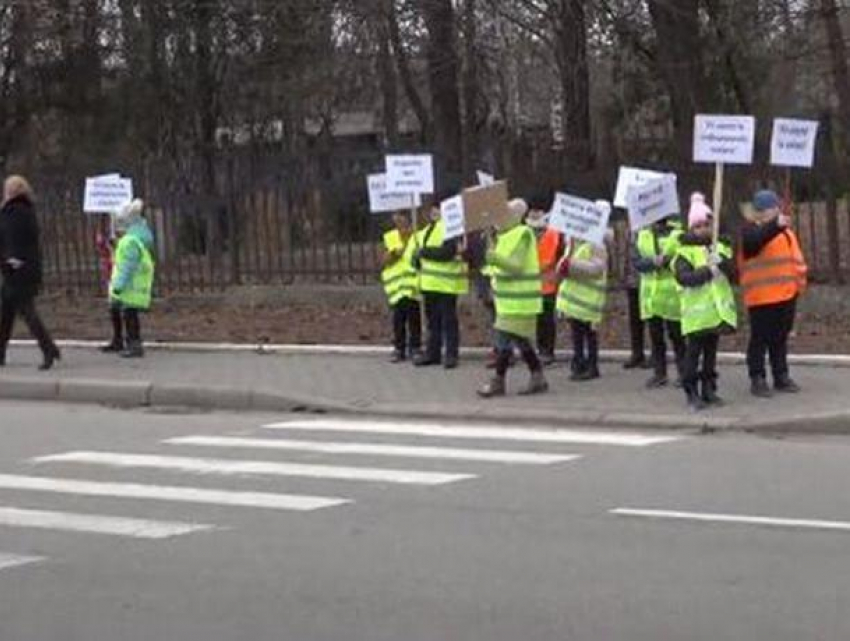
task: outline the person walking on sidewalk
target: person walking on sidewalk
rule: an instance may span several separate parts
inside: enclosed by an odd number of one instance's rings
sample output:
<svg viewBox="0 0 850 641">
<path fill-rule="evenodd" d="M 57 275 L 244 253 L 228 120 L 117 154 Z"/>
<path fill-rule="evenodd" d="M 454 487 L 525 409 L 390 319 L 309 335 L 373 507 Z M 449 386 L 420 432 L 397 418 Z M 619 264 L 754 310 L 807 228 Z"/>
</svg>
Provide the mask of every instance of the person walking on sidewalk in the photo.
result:
<svg viewBox="0 0 850 641">
<path fill-rule="evenodd" d="M 779 197 L 772 191 L 756 192 L 753 202 L 754 216 L 742 227 L 739 257 L 740 281 L 744 303 L 748 309 L 750 324 L 750 338 L 747 353 L 747 361 L 753 396 L 764 398 L 773 394 L 767 382 L 765 359 L 769 355 L 775 391 L 785 393 L 799 393 L 799 385 L 790 377 L 788 361 L 788 338 L 794 327 L 797 300 L 807 286 L 807 267 L 796 235 L 790 227 L 791 218 L 782 212 Z"/>
<path fill-rule="evenodd" d="M 521 396 L 548 392 L 548 385 L 543 370 L 543 366 L 534 349 L 533 342 L 536 334 L 538 317 L 543 309 L 542 287 L 537 242 L 534 233 L 530 227 L 522 222 L 529 209 L 525 201 L 517 199 L 509 203 L 510 217 L 491 243 L 487 256 L 487 262 L 491 269 L 496 310 L 495 330 L 498 349 L 498 358 L 494 377 L 479 390 L 478 394 L 484 398 L 504 396 L 506 392 L 505 378 L 514 349 L 518 349 L 530 372 L 530 380 L 528 386 L 520 392 Z"/>
<path fill-rule="evenodd" d="M 114 333 L 111 345 L 125 345 L 120 353 L 123 358 L 140 358 L 144 356 L 141 328 L 140 313 L 150 310 L 155 269 L 153 235 L 143 215 L 144 203 L 137 199 L 125 205 L 116 217 L 116 231 L 119 237 L 115 252 L 113 271 L 110 286 L 110 305 L 113 311 L 118 312 L 123 323 L 117 323 L 113 328 Z"/>
<path fill-rule="evenodd" d="M 548 226 L 549 220 L 544 203 L 537 201 L 527 216 L 527 224 L 535 232 L 542 282 L 543 308 L 538 320 L 536 333 L 538 354 L 544 365 L 548 366 L 555 362 L 555 350 L 557 338 L 557 317 L 556 306 L 558 286 L 556 268 L 565 251 L 564 235 L 555 229 Z"/>
<path fill-rule="evenodd" d="M 401 211 L 393 214 L 394 229 L 386 233 L 383 238 L 385 249 L 382 262 L 383 268 L 381 276 L 392 314 L 394 352 L 392 356 L 392 363 L 404 362 L 408 356 L 415 359 L 421 353 L 421 312 L 418 297 L 418 276 L 411 261 L 416 248 L 415 232 L 407 215 Z"/>
<path fill-rule="evenodd" d="M 61 354 L 37 312 L 35 301 L 41 290 L 43 278 L 39 223 L 36 216 L 32 188 L 26 179 L 20 176 L 10 176 L 4 183 L 3 205 L 0 209 L 0 271 L 2 278 L 0 289 L 0 366 L 6 365 L 7 349 L 12 336 L 16 317 L 21 316 L 43 353 L 42 371 L 50 370 L 56 361 L 61 359 Z"/>
<path fill-rule="evenodd" d="M 639 231 L 633 251 L 635 269 L 640 275 L 640 317 L 649 326 L 652 348 L 653 375 L 647 382 L 646 386 L 650 390 L 668 385 L 667 341 L 668 337 L 674 352 L 679 382 L 681 378 L 685 346 L 681 331 L 681 304 L 676 280 L 671 268 L 671 262 L 675 256 L 684 231 L 676 214 Z"/>
<path fill-rule="evenodd" d="M 613 239 L 609 230 L 602 246 L 595 246 L 585 241 L 570 240 L 568 251 L 558 264 L 557 272 L 562 281 L 558 292 L 557 308 L 570 322 L 573 346 L 573 355 L 571 363 L 571 381 L 587 381 L 599 378 L 599 352 L 597 327 L 601 324 L 607 297 L 608 269 L 608 253 L 606 245 Z M 610 208 L 608 201 L 596 201 L 598 209 Z"/>
<path fill-rule="evenodd" d="M 673 271 L 680 290 L 682 315 L 682 331 L 687 342 L 683 370 L 683 387 L 688 405 L 694 411 L 723 404 L 717 393 L 717 354 L 721 334 L 733 331 L 738 324 L 735 297 L 731 284 L 734 270 L 731 245 L 722 238 L 716 247 L 712 247 L 712 210 L 708 207 L 702 194 L 696 193 L 692 197 L 688 220 L 689 232 L 682 237 L 673 262 Z"/>
<path fill-rule="evenodd" d="M 424 297 L 428 335 L 426 352 L 415 360 L 414 364 L 419 367 L 443 364 L 446 369 L 454 369 L 458 366 L 460 335 L 458 312 L 458 296 L 468 293 L 469 286 L 467 265 L 462 258 L 462 249 L 458 239 L 445 239 L 445 225 L 441 217 L 439 205 L 431 208 L 431 222 L 420 234 L 419 248 L 414 255 L 414 266 L 420 270 L 420 288 Z M 443 360 L 443 348 L 445 348 L 445 359 Z"/>
</svg>

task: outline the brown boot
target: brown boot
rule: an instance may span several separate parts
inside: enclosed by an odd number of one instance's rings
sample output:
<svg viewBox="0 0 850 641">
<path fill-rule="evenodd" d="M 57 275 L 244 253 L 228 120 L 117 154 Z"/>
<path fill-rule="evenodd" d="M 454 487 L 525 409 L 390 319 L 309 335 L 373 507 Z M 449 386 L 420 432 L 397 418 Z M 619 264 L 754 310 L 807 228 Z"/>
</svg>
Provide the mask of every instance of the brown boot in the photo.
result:
<svg viewBox="0 0 850 641">
<path fill-rule="evenodd" d="M 532 372 L 528 386 L 518 393 L 523 396 L 528 396 L 540 394 L 548 392 L 549 386 L 544 374 L 542 370 L 536 372 Z"/>
<path fill-rule="evenodd" d="M 486 399 L 505 396 L 506 392 L 505 380 L 503 377 L 495 376 L 481 388 L 477 392 L 480 397 Z"/>
</svg>

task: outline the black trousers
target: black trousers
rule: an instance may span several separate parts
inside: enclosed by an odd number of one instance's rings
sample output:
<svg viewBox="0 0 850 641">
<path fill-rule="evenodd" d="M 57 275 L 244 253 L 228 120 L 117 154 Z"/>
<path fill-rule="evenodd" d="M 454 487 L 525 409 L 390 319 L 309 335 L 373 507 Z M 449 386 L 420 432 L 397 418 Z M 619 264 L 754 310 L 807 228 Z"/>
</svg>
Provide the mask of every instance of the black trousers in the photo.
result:
<svg viewBox="0 0 850 641">
<path fill-rule="evenodd" d="M 5 363 L 7 348 L 12 336 L 15 322 L 18 315 L 23 319 L 31 334 L 36 340 L 42 352 L 46 356 L 59 351 L 40 317 L 35 306 L 35 297 L 23 297 L 1 296 L 0 301 L 0 363 Z"/>
<path fill-rule="evenodd" d="M 540 354 L 550 356 L 554 354 L 556 344 L 557 328 L 556 305 L 557 294 L 551 294 L 543 296 L 543 312 L 538 316 L 537 325 L 537 347 Z"/>
<path fill-rule="evenodd" d="M 598 367 L 598 336 L 597 332 L 590 323 L 574 319 L 570 319 L 570 323 L 572 335 L 573 348 L 572 371 L 579 372 L 589 369 L 593 369 Z"/>
<path fill-rule="evenodd" d="M 422 344 L 421 335 L 422 331 L 420 306 L 417 300 L 405 298 L 392 307 L 393 327 L 393 343 L 395 351 L 403 356 L 421 349 Z"/>
<path fill-rule="evenodd" d="M 503 378 L 510 367 L 510 364 L 515 348 L 519 351 L 523 359 L 532 373 L 538 372 L 542 370 L 542 365 L 530 341 L 523 337 L 498 330 L 496 332 L 497 357 L 496 364 L 496 375 Z"/>
<path fill-rule="evenodd" d="M 628 316 L 630 336 L 631 356 L 636 359 L 644 359 L 645 337 L 645 324 L 641 319 L 639 288 L 630 287 L 626 290 L 627 292 Z"/>
<path fill-rule="evenodd" d="M 682 365 L 686 349 L 684 340 L 681 331 L 681 323 L 674 321 L 669 321 L 659 318 L 654 318 L 648 321 L 652 347 L 652 356 L 656 376 L 667 377 L 667 345 L 666 336 L 670 340 L 676 360 L 677 370 L 681 377 L 682 371 Z"/>
<path fill-rule="evenodd" d="M 140 314 L 139 310 L 125 307 L 119 304 L 114 304 L 110 306 L 110 315 L 113 331 L 113 344 L 123 346 L 126 338 L 127 343 L 141 343 L 141 327 Z"/>
<path fill-rule="evenodd" d="M 754 307 L 749 310 L 750 328 L 750 338 L 747 353 L 748 370 L 751 378 L 766 377 L 765 359 L 768 355 L 772 372 L 775 381 L 784 379 L 789 375 L 788 357 L 788 338 L 794 326 L 796 311 L 796 298 L 779 304 Z"/>
<path fill-rule="evenodd" d="M 446 358 L 457 359 L 459 355 L 459 325 L 457 305 L 458 299 L 457 295 L 429 292 L 424 293 L 428 334 L 427 349 L 427 357 L 431 360 L 440 361 L 444 345 Z"/>
<path fill-rule="evenodd" d="M 708 332 L 686 337 L 686 348 L 683 371 L 683 382 L 685 391 L 696 391 L 699 381 L 715 386 L 717 379 L 717 357 L 720 335 L 715 332 Z"/>
</svg>

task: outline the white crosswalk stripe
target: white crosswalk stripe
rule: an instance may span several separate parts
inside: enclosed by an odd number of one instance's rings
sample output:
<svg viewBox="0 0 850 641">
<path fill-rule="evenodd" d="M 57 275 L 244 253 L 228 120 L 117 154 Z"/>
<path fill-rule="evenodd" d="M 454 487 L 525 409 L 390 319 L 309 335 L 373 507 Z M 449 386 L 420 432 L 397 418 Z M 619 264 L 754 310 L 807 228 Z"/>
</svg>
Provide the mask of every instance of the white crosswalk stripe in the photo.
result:
<svg viewBox="0 0 850 641">
<path fill-rule="evenodd" d="M 580 458 L 579 455 L 510 451 L 395 445 L 376 443 L 333 442 L 284 439 L 262 439 L 202 436 L 190 436 L 164 440 L 164 444 L 219 448 L 223 448 L 294 451 L 346 455 L 363 455 L 486 462 L 513 464 L 546 465 L 569 462 Z"/>
<path fill-rule="evenodd" d="M 451 439 L 463 439 L 572 444 L 603 445 L 629 447 L 644 447 L 669 443 L 681 440 L 680 436 L 594 430 L 581 430 L 489 427 L 411 422 L 392 422 L 357 419 L 311 419 L 307 420 L 294 420 L 266 425 L 265 429 L 278 430 L 412 436 Z"/>
<path fill-rule="evenodd" d="M 477 478 L 474 474 L 443 473 L 377 468 L 313 465 L 259 461 L 178 457 L 105 452 L 90 452 L 82 451 L 39 457 L 31 460 L 36 463 L 79 463 L 118 468 L 143 468 L 202 474 L 231 476 L 236 475 L 257 475 L 303 477 L 308 478 L 434 486 Z"/>
<path fill-rule="evenodd" d="M 101 482 L 80 480 L 8 475 L 0 475 L 0 488 L 5 489 L 90 496 L 123 498 L 240 507 L 300 511 L 309 511 L 342 505 L 351 502 L 346 499 L 337 498 L 255 492 L 246 492 L 200 489 L 200 488 Z"/>
<path fill-rule="evenodd" d="M 2 570 L 33 564 L 40 563 L 46 560 L 45 557 L 33 556 L 23 556 L 0 552 L 0 571 Z"/>
<path fill-rule="evenodd" d="M 34 510 L 0 506 L 0 525 L 11 527 L 54 530 L 107 535 L 144 539 L 164 539 L 204 531 L 218 529 L 212 525 L 171 522 L 109 516 L 83 514 L 55 511 Z"/>
</svg>

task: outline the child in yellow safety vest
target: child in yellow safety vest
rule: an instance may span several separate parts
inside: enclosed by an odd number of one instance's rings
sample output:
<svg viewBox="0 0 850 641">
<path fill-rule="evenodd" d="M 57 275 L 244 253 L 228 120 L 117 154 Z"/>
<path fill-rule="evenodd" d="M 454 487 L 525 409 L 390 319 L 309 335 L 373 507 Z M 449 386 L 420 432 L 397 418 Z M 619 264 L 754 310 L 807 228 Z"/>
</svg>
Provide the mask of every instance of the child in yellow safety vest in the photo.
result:
<svg viewBox="0 0 850 641">
<path fill-rule="evenodd" d="M 384 247 L 381 278 L 392 313 L 393 335 L 393 353 L 391 359 L 393 363 L 404 362 L 408 357 L 415 358 L 421 354 L 422 334 L 419 298 L 418 275 L 411 261 L 416 248 L 415 232 L 406 214 L 398 212 L 393 215 L 394 228 L 383 236 Z"/>
<path fill-rule="evenodd" d="M 522 222 L 528 211 L 528 206 L 522 199 L 509 202 L 510 219 L 498 230 L 497 236 L 491 240 L 487 254 L 487 264 L 491 275 L 496 312 L 495 328 L 497 353 L 495 376 L 477 392 L 483 398 L 504 396 L 506 392 L 505 379 L 515 347 L 520 352 L 530 371 L 530 382 L 519 394 L 530 395 L 543 393 L 549 390 L 543 371 L 543 367 L 533 345 L 536 336 L 538 315 L 543 311 L 542 284 L 536 237 L 532 229 Z"/>
<path fill-rule="evenodd" d="M 731 245 L 722 238 L 716 246 L 712 247 L 712 211 L 701 194 L 693 194 L 688 219 L 689 231 L 681 239 L 672 266 L 680 292 L 682 313 L 682 332 L 686 340 L 686 349 L 683 370 L 683 386 L 689 407 L 695 411 L 723 403 L 717 395 L 717 357 L 720 334 L 733 331 L 738 323 L 734 292 L 731 285 L 734 271 Z"/>
<path fill-rule="evenodd" d="M 609 229 L 602 245 L 597 246 L 585 241 L 571 239 L 567 252 L 558 265 L 557 272 L 562 281 L 558 293 L 557 310 L 570 321 L 573 344 L 573 354 L 571 362 L 571 381 L 587 381 L 596 379 L 600 377 L 599 365 L 598 327 L 602 321 L 607 298 L 608 252 L 606 245 L 613 237 Z M 596 201 L 597 209 L 610 211 L 611 205 L 606 201 Z"/>
</svg>

